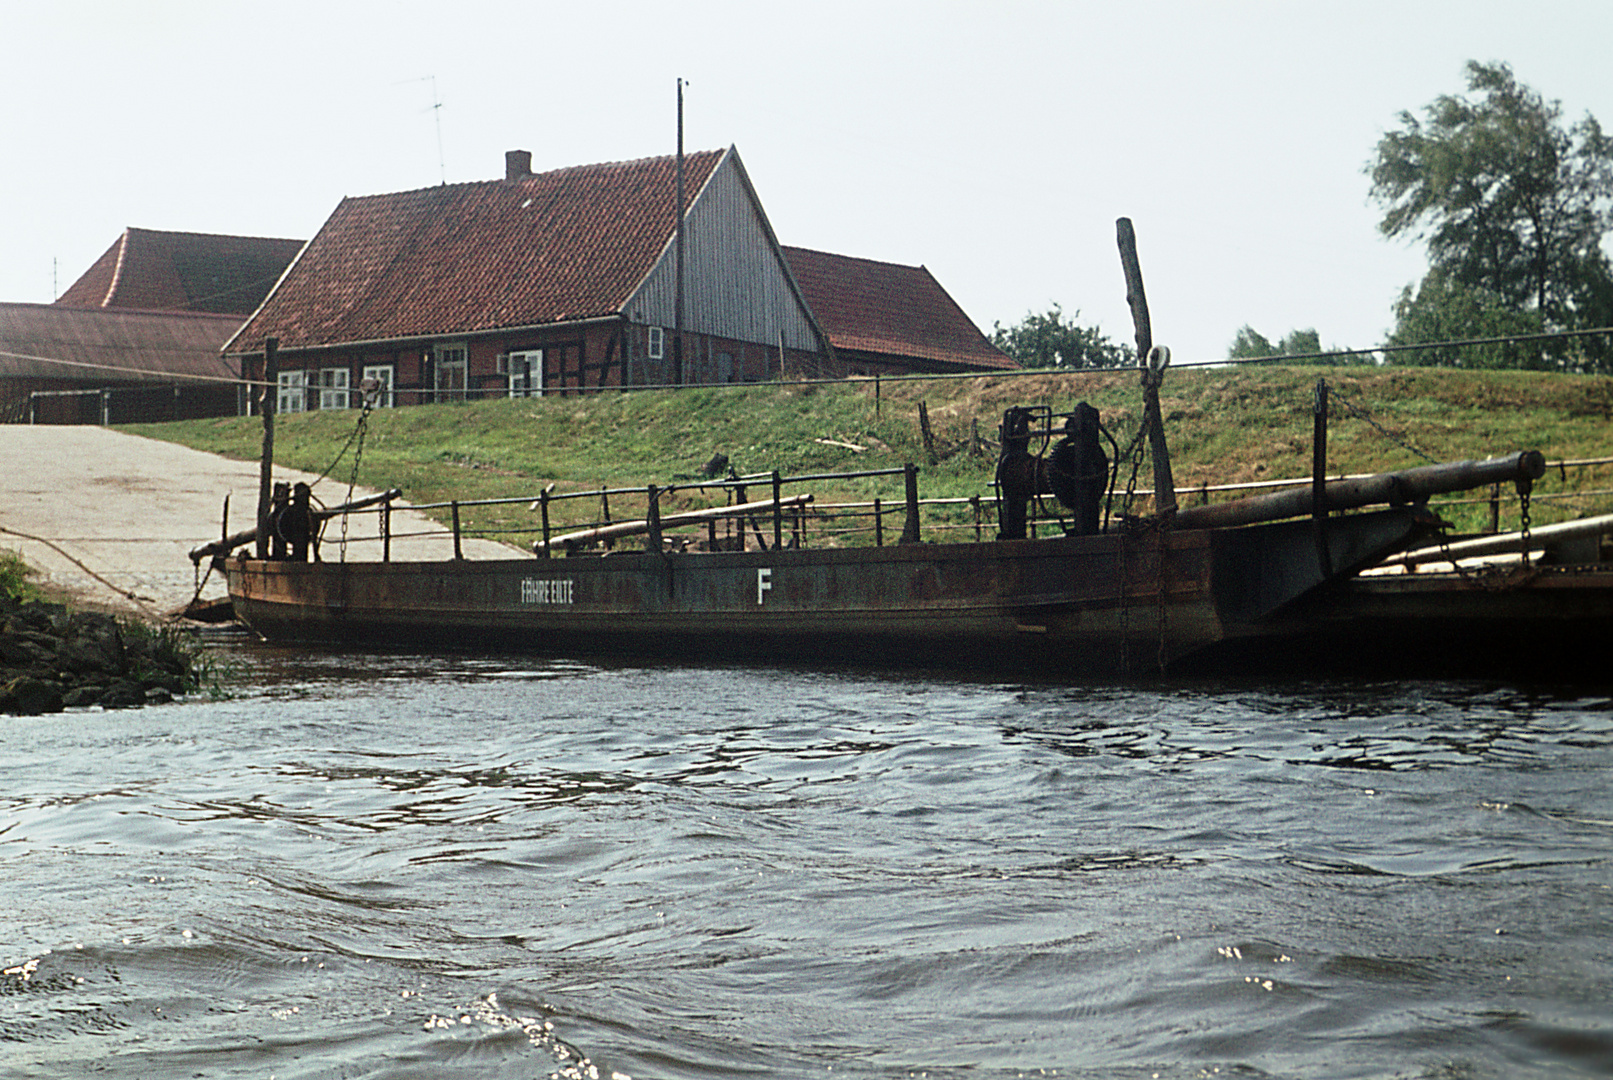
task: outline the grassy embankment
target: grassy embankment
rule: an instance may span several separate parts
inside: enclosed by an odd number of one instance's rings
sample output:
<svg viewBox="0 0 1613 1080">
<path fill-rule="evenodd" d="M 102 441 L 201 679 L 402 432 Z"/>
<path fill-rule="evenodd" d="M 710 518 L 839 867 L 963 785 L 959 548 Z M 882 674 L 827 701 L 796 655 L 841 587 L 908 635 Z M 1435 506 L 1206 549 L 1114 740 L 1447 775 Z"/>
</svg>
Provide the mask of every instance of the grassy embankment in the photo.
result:
<svg viewBox="0 0 1613 1080">
<path fill-rule="evenodd" d="M 1136 372 L 1127 372 L 894 383 L 864 381 L 800 387 L 770 385 L 489 401 L 376 411 L 370 418 L 356 481 L 371 488 L 401 487 L 412 503 L 534 495 L 552 480 L 557 492 L 690 481 L 714 452 L 725 453 L 740 474 L 780 469 L 786 475 L 920 464 L 923 497 L 989 495 L 994 450 L 971 453 L 972 423 L 984 439 L 993 439 L 1004 407 L 1042 403 L 1063 412 L 1083 398 L 1096 406 L 1124 449 L 1141 419 L 1141 395 Z M 1309 476 L 1313 386 L 1324 375 L 1333 389 L 1329 474 L 1374 472 L 1424 463 L 1409 445 L 1439 461 L 1495 456 L 1522 449 L 1539 449 L 1551 460 L 1613 456 L 1613 380 L 1519 372 L 1471 372 L 1418 368 L 1245 367 L 1170 371 L 1161 392 L 1176 484 L 1183 502 L 1196 500 L 1195 486 Z M 276 424 L 276 463 L 322 473 L 354 430 L 356 411 L 283 415 Z M 1613 469 L 1601 466 L 1552 471 L 1537 487 L 1532 517 L 1535 525 L 1613 510 L 1613 498 L 1593 493 L 1613 487 Z M 262 423 L 256 417 L 131 426 L 133 432 L 239 458 L 258 458 Z M 525 547 L 537 517 L 523 505 L 465 511 L 466 528 L 497 532 Z M 818 503 L 902 498 L 900 477 L 812 484 Z M 1479 531 L 1489 511 L 1477 494 L 1438 501 L 1439 511 L 1461 531 Z M 353 468 L 350 452 L 315 493 L 326 504 L 340 503 Z M 598 515 L 598 499 L 554 504 L 555 528 Z M 938 454 L 930 462 L 917 424 L 919 400 L 926 402 Z M 1502 527 L 1517 526 L 1517 498 L 1504 491 Z M 624 500 L 611 506 L 615 519 L 642 515 L 642 504 Z M 1152 473 L 1145 460 L 1137 487 L 1151 487 Z M 1348 410 L 1346 401 L 1371 415 L 1371 422 Z M 663 513 L 692 502 L 674 497 Z M 952 520 L 965 521 L 967 509 L 954 509 Z M 819 439 L 865 447 L 861 452 Z"/>
</svg>

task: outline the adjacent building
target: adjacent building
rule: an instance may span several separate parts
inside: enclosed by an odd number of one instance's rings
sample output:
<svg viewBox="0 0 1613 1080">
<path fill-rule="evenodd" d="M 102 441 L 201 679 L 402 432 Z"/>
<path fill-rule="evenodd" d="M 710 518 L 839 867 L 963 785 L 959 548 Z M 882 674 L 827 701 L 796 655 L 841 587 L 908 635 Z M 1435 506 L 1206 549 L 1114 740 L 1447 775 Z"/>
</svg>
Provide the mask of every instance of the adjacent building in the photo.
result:
<svg viewBox="0 0 1613 1080">
<path fill-rule="evenodd" d="M 305 241 L 127 228 L 105 253 L 54 302 L 60 306 L 231 314 L 243 319 L 260 305 Z"/>
<path fill-rule="evenodd" d="M 242 404 L 236 369 L 225 361 L 220 350 L 239 325 L 240 316 L 229 314 L 78 308 L 52 304 L 0 303 L 0 422 L 23 423 L 96 424 L 160 421 L 237 414 Z"/>
<path fill-rule="evenodd" d="M 946 373 L 1018 369 L 1020 365 L 993 345 L 924 266 L 915 267 L 827 253 L 798 247 L 784 247 L 785 258 L 810 307 L 822 325 L 841 364 L 853 374 Z"/>
<path fill-rule="evenodd" d="M 226 362 L 220 351 L 246 316 L 259 305 L 300 248 L 303 241 L 161 231 L 129 228 L 52 304 L 0 303 L 0 422 L 69 423 L 126 423 L 237 414 L 246 405 L 237 365 Z"/>
</svg>

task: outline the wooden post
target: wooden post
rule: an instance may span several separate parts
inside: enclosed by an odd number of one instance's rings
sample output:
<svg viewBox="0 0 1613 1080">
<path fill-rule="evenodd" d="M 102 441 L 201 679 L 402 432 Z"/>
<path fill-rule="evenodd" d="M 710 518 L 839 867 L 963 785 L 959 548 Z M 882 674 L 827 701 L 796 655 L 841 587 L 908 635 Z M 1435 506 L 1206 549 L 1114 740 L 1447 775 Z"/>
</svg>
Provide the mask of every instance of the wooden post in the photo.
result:
<svg viewBox="0 0 1613 1080">
<path fill-rule="evenodd" d="M 921 399 L 918 405 L 918 409 L 921 437 L 925 450 L 928 463 L 933 466 L 938 463 L 933 434 L 928 414 L 926 403 Z"/>
<path fill-rule="evenodd" d="M 390 526 L 391 504 L 392 499 L 389 492 L 381 505 L 380 518 L 383 558 L 383 562 L 390 562 L 390 549 L 391 533 Z"/>
<path fill-rule="evenodd" d="M 257 514 L 256 554 L 259 560 L 266 559 L 269 553 L 270 534 L 269 521 L 272 490 L 272 473 L 274 430 L 274 415 L 277 407 L 278 357 L 278 338 L 270 337 L 265 340 L 263 383 L 261 390 L 261 409 L 263 430 L 260 460 L 260 481 Z"/>
<path fill-rule="evenodd" d="M 781 479 L 779 470 L 774 470 L 771 475 L 773 503 L 773 544 L 774 550 L 782 549 L 782 508 L 780 504 L 781 492 Z"/>
<path fill-rule="evenodd" d="M 1158 394 L 1164 371 L 1169 363 L 1169 351 L 1162 348 L 1156 352 L 1152 341 L 1151 324 L 1136 248 L 1135 236 L 1130 218 L 1117 219 L 1117 237 L 1127 289 L 1127 300 L 1132 312 L 1144 391 L 1144 424 L 1148 431 L 1155 479 L 1155 514 L 1166 515 L 1176 512 L 1174 487 Z"/>
<path fill-rule="evenodd" d="M 877 495 L 874 499 L 874 516 L 875 536 L 876 546 L 883 546 L 882 509 L 882 501 Z"/>
<path fill-rule="evenodd" d="M 647 537 L 645 549 L 659 553 L 663 551 L 659 508 L 658 504 L 659 492 L 657 485 L 647 485 L 647 497 L 646 528 Z"/>
<path fill-rule="evenodd" d="M 461 546 L 461 528 L 459 506 L 458 500 L 453 500 L 451 504 L 451 508 L 453 535 L 454 559 L 459 560 L 463 558 Z"/>
<path fill-rule="evenodd" d="M 1326 523 L 1328 514 L 1326 484 L 1328 408 L 1328 388 L 1324 379 L 1318 379 L 1315 387 L 1313 405 L 1313 451 L 1312 514 L 1318 558 L 1323 576 L 1329 579 L 1332 575 L 1331 553 L 1327 541 Z"/>
<path fill-rule="evenodd" d="M 540 512 L 542 539 L 543 540 L 541 557 L 550 558 L 550 531 L 549 504 L 551 484 L 540 491 Z"/>
<path fill-rule="evenodd" d="M 919 543 L 920 539 L 919 507 L 917 481 L 917 467 L 911 463 L 905 463 L 904 468 L 906 519 L 899 544 Z"/>
</svg>

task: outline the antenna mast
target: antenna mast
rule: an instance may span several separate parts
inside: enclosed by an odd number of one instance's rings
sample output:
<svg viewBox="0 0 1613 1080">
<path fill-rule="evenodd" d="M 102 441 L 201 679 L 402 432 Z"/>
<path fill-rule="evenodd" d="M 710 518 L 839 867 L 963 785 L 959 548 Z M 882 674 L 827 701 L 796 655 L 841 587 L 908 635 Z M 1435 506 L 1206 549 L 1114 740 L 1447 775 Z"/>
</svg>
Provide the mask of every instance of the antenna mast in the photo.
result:
<svg viewBox="0 0 1613 1080">
<path fill-rule="evenodd" d="M 440 181 L 445 186 L 446 180 L 445 157 L 443 151 L 440 112 L 442 104 L 438 98 L 435 75 L 429 75 L 411 80 L 402 80 L 392 85 L 399 85 L 409 82 L 430 82 L 432 87 L 432 103 L 429 109 L 433 114 L 434 118 L 439 158 Z"/>
<path fill-rule="evenodd" d="M 432 96 L 433 102 L 431 108 L 434 116 L 439 155 L 440 178 L 442 185 L 446 186 L 445 157 L 443 151 L 440 117 L 441 103 L 438 97 L 435 78 L 434 74 L 428 77 L 432 86 Z"/>
</svg>

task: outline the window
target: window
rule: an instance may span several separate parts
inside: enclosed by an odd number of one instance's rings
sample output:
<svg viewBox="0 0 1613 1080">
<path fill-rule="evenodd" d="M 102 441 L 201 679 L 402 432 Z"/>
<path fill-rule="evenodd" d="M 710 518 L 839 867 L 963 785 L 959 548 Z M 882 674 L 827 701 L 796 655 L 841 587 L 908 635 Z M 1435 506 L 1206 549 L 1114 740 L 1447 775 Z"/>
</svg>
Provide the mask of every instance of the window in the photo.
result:
<svg viewBox="0 0 1613 1080">
<path fill-rule="evenodd" d="M 506 362 L 509 396 L 513 398 L 539 396 L 543 394 L 544 368 L 544 353 L 542 349 L 522 352 L 513 352 L 508 355 Z"/>
<path fill-rule="evenodd" d="M 647 329 L 647 355 L 649 359 L 662 359 L 664 355 L 664 331 L 662 327 L 650 325 Z"/>
<path fill-rule="evenodd" d="M 350 377 L 350 370 L 346 368 L 324 368 L 319 373 L 319 406 L 320 410 L 345 409 L 350 407 L 349 385 Z"/>
<path fill-rule="evenodd" d="M 302 371 L 285 371 L 278 374 L 277 400 L 276 411 L 280 413 L 300 413 L 306 410 L 306 373 Z"/>
<path fill-rule="evenodd" d="M 436 401 L 463 400 L 467 397 L 467 346 L 461 344 L 437 346 L 435 352 L 434 377 L 434 397 Z"/>
<path fill-rule="evenodd" d="M 375 395 L 373 407 L 388 408 L 394 407 L 394 367 L 390 364 L 383 365 L 369 365 L 362 368 L 362 385 L 374 379 Z"/>
</svg>

